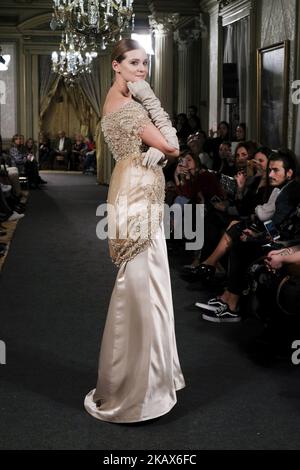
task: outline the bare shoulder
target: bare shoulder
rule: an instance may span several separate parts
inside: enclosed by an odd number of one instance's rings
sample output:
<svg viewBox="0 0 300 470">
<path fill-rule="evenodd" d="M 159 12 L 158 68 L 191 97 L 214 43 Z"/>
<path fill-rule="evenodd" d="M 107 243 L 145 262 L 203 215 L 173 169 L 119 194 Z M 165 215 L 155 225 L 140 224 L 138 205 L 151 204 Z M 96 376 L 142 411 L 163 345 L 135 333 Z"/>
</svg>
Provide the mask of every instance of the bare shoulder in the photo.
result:
<svg viewBox="0 0 300 470">
<path fill-rule="evenodd" d="M 112 95 L 108 94 L 103 107 L 103 114 L 102 112 L 103 117 L 108 115 L 109 114 L 114 113 L 130 102 L 133 101 L 131 97 L 130 98 L 117 96 Z"/>
</svg>

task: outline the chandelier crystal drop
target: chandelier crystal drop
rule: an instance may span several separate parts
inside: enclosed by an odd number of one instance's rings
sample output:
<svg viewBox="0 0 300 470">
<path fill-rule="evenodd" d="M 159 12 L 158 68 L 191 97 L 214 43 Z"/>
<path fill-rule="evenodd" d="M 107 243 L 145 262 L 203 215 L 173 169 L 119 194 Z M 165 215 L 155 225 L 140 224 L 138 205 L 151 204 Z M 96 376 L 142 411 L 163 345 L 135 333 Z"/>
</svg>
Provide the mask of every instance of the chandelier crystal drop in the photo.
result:
<svg viewBox="0 0 300 470">
<path fill-rule="evenodd" d="M 54 72 L 62 76 L 65 80 L 67 84 L 73 84 L 77 78 L 79 78 L 82 73 L 91 73 L 92 60 L 98 55 L 96 50 L 92 47 L 88 47 L 85 37 L 76 34 L 71 31 L 67 31 L 63 33 L 58 53 L 57 51 L 52 52 L 52 67 Z"/>
<path fill-rule="evenodd" d="M 58 52 L 54 51 L 52 54 L 52 63 L 53 71 L 61 75 L 67 82 L 72 84 L 82 73 L 90 73 L 93 58 L 97 57 L 97 50 L 99 47 L 103 50 L 111 43 L 121 38 L 124 31 L 129 28 L 131 21 L 131 29 L 134 30 L 133 0 L 53 0 L 53 12 L 50 26 L 52 30 L 62 29 L 62 38 Z"/>
</svg>

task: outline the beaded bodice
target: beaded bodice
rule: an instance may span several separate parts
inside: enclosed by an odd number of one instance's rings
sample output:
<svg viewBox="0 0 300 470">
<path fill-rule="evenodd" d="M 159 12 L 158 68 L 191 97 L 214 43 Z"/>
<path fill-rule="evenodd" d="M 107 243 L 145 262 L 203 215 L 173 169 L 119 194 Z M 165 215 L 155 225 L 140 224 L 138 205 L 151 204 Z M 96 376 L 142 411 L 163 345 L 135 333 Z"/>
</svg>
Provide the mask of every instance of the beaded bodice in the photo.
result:
<svg viewBox="0 0 300 470">
<path fill-rule="evenodd" d="M 140 135 L 144 127 L 151 122 L 147 112 L 141 104 L 133 100 L 128 102 L 116 111 L 108 114 L 102 118 L 101 125 L 105 140 L 109 147 L 115 160 L 117 161 L 131 157 L 137 157 L 141 155 L 142 148 L 143 144 Z"/>
</svg>

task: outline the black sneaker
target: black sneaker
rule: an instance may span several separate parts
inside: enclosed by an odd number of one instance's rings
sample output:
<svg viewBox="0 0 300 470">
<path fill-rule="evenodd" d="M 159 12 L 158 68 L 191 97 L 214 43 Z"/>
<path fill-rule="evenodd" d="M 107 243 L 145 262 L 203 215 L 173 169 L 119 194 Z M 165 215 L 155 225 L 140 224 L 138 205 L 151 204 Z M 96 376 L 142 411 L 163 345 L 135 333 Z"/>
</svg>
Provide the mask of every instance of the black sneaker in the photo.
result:
<svg viewBox="0 0 300 470">
<path fill-rule="evenodd" d="M 220 308 L 224 303 L 220 298 L 216 297 L 217 298 L 213 298 L 204 303 L 200 302 L 196 302 L 195 305 L 197 307 L 201 309 L 212 311 L 214 312 Z"/>
<path fill-rule="evenodd" d="M 217 323 L 226 322 L 230 323 L 239 322 L 241 321 L 241 317 L 238 312 L 239 311 L 232 311 L 226 303 L 218 299 L 219 307 L 215 307 L 214 310 L 209 309 L 206 313 L 202 314 L 203 319 L 208 321 Z M 210 304 L 209 307 L 211 307 Z"/>
</svg>

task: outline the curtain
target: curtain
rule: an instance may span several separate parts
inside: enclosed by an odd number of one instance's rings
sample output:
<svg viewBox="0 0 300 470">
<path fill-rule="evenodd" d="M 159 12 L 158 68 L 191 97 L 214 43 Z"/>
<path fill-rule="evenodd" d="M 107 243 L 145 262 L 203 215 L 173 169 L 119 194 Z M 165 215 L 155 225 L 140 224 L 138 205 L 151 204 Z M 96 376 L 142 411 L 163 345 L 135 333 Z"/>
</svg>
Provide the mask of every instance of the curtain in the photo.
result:
<svg viewBox="0 0 300 470">
<path fill-rule="evenodd" d="M 250 41 L 250 18 L 246 17 L 224 28 L 224 50 L 223 63 L 236 63 L 237 65 L 238 81 L 239 93 L 238 122 L 245 122 L 248 127 L 250 121 Z M 229 106 L 224 105 L 224 101 L 222 98 L 222 107 L 221 111 L 222 119 L 229 121 Z"/>
<path fill-rule="evenodd" d="M 110 54 L 104 54 L 94 61 L 91 74 L 84 74 L 79 81 L 79 85 L 80 89 L 85 96 L 92 108 L 96 114 L 98 120 L 95 135 L 96 148 L 97 170 L 97 178 L 100 183 L 109 183 L 113 167 L 113 159 L 103 138 L 101 127 L 101 113 L 105 98 L 111 85 L 111 59 Z"/>
<path fill-rule="evenodd" d="M 100 82 L 101 84 L 100 69 L 100 63 L 99 59 L 93 61 L 92 72 L 89 74 L 83 74 L 80 78 L 79 82 L 79 87 L 82 93 L 83 93 L 99 119 L 101 114 L 101 87 Z"/>
<path fill-rule="evenodd" d="M 42 128 L 42 123 L 43 117 L 49 106 L 56 92 L 60 79 L 58 75 L 52 72 L 51 59 L 50 55 L 40 55 L 39 58 L 39 81 L 40 85 L 39 90 L 40 102 L 39 121 L 39 125 L 40 131 Z"/>
<path fill-rule="evenodd" d="M 81 115 L 74 108 L 73 104 L 63 80 L 60 81 L 55 94 L 43 118 L 43 128 L 51 139 L 56 139 L 59 131 L 65 131 L 67 136 L 73 139 L 75 134 L 81 133 L 81 124 L 82 126 Z"/>
<path fill-rule="evenodd" d="M 64 82 L 64 87 L 67 94 L 75 111 L 77 117 L 80 123 L 80 132 L 84 137 L 88 135 L 89 131 L 90 115 L 90 107 L 86 97 L 79 84 L 75 82 L 75 83 L 72 87 L 67 85 Z"/>
</svg>

